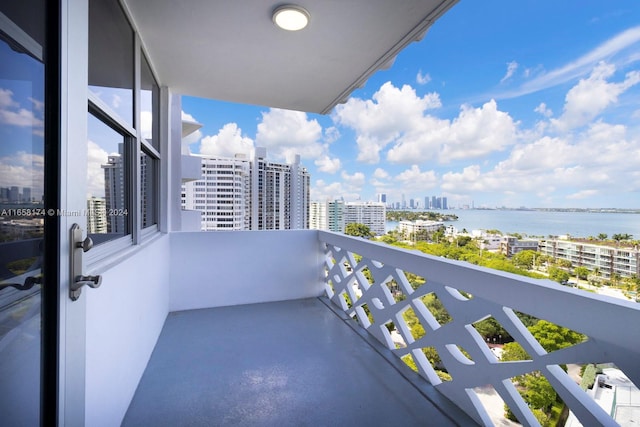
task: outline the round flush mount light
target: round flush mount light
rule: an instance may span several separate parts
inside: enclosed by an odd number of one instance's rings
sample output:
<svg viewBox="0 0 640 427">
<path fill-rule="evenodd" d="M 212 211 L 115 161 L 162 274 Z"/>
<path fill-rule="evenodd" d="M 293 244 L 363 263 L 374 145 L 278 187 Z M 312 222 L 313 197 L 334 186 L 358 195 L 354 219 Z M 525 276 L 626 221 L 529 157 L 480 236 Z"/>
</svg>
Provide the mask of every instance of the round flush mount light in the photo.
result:
<svg viewBox="0 0 640 427">
<path fill-rule="evenodd" d="M 308 25 L 310 18 L 309 14 L 303 7 L 292 5 L 283 5 L 275 9 L 273 13 L 273 22 L 280 28 L 289 31 L 297 31 L 303 29 Z"/>
</svg>

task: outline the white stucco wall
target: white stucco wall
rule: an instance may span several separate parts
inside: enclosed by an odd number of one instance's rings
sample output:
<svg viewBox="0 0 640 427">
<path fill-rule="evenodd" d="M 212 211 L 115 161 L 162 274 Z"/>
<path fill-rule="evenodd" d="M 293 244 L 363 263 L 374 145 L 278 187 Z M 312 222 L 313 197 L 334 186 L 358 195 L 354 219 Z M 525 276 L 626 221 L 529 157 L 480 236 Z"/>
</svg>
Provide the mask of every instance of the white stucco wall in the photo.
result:
<svg viewBox="0 0 640 427">
<path fill-rule="evenodd" d="M 135 248 L 113 267 L 91 273 L 101 273 L 103 280 L 101 286 L 95 289 L 83 288 L 81 299 L 86 297 L 86 369 L 85 426 L 116 426 L 120 425 L 146 366 L 168 314 L 169 298 L 169 235 L 161 235 L 148 244 Z"/>
<path fill-rule="evenodd" d="M 322 256 L 316 230 L 291 230 L 285 231 L 187 232 L 171 233 L 171 258 L 170 311 L 275 301 L 320 296 L 324 289 L 321 274 Z"/>
</svg>

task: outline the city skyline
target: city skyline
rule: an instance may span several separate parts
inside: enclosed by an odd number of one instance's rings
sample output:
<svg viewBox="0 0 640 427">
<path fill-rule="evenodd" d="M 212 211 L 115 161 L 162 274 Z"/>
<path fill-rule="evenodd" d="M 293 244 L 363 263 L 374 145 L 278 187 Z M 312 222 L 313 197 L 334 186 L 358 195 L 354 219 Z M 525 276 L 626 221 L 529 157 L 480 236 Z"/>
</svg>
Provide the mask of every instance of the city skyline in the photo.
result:
<svg viewBox="0 0 640 427">
<path fill-rule="evenodd" d="M 505 207 L 602 207 L 639 208 L 637 160 L 640 149 L 640 63 L 640 4 L 628 2 L 609 4 L 594 1 L 557 3 L 548 1 L 519 3 L 516 9 L 504 0 L 487 4 L 459 3 L 430 29 L 423 40 L 404 49 L 390 69 L 376 73 L 366 84 L 327 116 L 183 97 L 183 117 L 204 124 L 188 141 L 191 152 L 225 156 L 250 150 L 256 145 L 265 146 L 276 160 L 285 160 L 298 152 L 311 175 L 311 199 L 376 200 L 376 193 L 386 193 L 389 200 L 400 200 L 400 195 L 419 200 L 435 193 L 448 198 L 450 206 Z"/>
</svg>

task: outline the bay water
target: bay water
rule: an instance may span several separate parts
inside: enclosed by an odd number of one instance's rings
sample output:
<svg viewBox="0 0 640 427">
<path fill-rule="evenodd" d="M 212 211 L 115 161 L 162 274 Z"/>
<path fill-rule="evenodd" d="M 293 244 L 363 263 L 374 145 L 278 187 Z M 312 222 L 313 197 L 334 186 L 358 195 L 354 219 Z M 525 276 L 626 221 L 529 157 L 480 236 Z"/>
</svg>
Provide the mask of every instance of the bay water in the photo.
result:
<svg viewBox="0 0 640 427">
<path fill-rule="evenodd" d="M 458 231 L 480 229 L 486 230 L 490 229 L 499 230 L 504 234 L 519 233 L 523 235 L 541 237 L 568 235 L 575 237 L 583 237 L 596 236 L 601 233 L 607 234 L 610 239 L 615 234 L 631 234 L 635 240 L 640 240 L 640 213 L 604 212 L 576 211 L 501 210 L 491 210 L 473 209 L 459 210 L 435 211 L 445 214 L 453 214 L 458 216 L 458 221 L 446 221 L 445 225 L 453 225 Z M 386 226 L 387 232 L 396 229 L 398 223 L 393 221 L 387 221 Z"/>
</svg>

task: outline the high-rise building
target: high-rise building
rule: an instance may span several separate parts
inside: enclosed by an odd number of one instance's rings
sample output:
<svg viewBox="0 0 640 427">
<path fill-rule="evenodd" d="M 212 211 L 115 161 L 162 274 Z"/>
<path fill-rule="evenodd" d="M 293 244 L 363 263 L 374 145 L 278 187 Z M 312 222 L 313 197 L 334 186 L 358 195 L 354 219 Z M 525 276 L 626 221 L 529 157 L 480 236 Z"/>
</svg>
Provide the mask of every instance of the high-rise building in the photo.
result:
<svg viewBox="0 0 640 427">
<path fill-rule="evenodd" d="M 107 213 L 111 213 L 106 217 L 107 229 L 107 233 L 126 233 L 125 229 L 126 225 L 125 219 L 128 216 L 116 213 L 125 208 L 124 168 L 123 165 L 123 144 L 119 144 L 119 154 L 108 156 L 107 164 L 102 165 L 104 172 L 105 208 Z"/>
<path fill-rule="evenodd" d="M 25 202 L 31 202 L 31 188 L 29 187 L 23 187 L 22 197 L 22 201 Z"/>
<path fill-rule="evenodd" d="M 202 179 L 183 184 L 181 205 L 183 209 L 202 211 L 202 230 L 258 230 L 303 229 L 309 227 L 309 201 L 310 179 L 308 171 L 300 165 L 299 155 L 291 165 L 266 161 L 266 148 L 257 147 L 249 160 L 244 155 L 238 155 L 234 158 L 210 157 L 202 156 Z"/>
<path fill-rule="evenodd" d="M 182 199 L 182 209 L 201 211 L 201 230 L 205 231 L 222 230 L 248 230 L 250 226 L 249 208 L 250 196 L 250 163 L 246 158 L 237 156 L 234 158 L 210 157 L 203 157 L 201 161 L 202 179 L 183 184 Z"/>
<path fill-rule="evenodd" d="M 345 224 L 344 219 L 344 211 L 345 203 L 341 200 L 329 200 L 322 202 L 311 202 L 310 206 L 309 227 L 311 229 L 317 229 L 326 230 L 343 233 L 344 231 Z"/>
<path fill-rule="evenodd" d="M 106 202 L 104 198 L 92 197 L 87 200 L 87 233 L 94 234 L 103 233 L 107 233 L 107 219 Z"/>
<path fill-rule="evenodd" d="M 433 209 L 438 209 L 438 205 L 437 198 L 436 196 L 432 196 L 431 199 L 431 203 L 430 208 Z"/>
<path fill-rule="evenodd" d="M 387 197 L 386 193 L 379 193 L 376 195 L 377 201 L 377 202 L 382 203 L 386 203 L 387 199 Z"/>
<path fill-rule="evenodd" d="M 266 147 L 256 147 L 252 154 L 251 163 L 251 197 L 250 201 L 251 223 L 251 230 L 305 229 L 309 228 L 309 206 L 310 176 L 307 170 L 300 165 L 300 157 L 296 155 L 294 162 L 290 164 L 275 163 L 266 160 Z"/>
<path fill-rule="evenodd" d="M 19 187 L 15 186 L 11 186 L 9 190 L 9 202 L 14 203 L 18 203 L 20 200 L 20 196 Z"/>
<path fill-rule="evenodd" d="M 344 218 L 345 226 L 350 223 L 360 223 L 366 225 L 376 235 L 383 235 L 387 232 L 385 228 L 386 222 L 386 208 L 383 203 L 369 202 L 350 202 L 345 204 Z"/>
<path fill-rule="evenodd" d="M 442 197 L 442 209 L 446 210 L 447 208 L 448 210 L 448 206 L 447 197 Z"/>
</svg>

